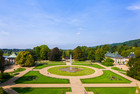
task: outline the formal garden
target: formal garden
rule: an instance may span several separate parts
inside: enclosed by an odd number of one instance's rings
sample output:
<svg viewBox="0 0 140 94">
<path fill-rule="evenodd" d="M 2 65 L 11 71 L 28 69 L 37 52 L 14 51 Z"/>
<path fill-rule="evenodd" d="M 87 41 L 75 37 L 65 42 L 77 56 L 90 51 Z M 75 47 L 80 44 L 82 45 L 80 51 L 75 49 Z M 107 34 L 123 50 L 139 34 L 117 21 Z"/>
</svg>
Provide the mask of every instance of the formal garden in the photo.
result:
<svg viewBox="0 0 140 94">
<path fill-rule="evenodd" d="M 98 77 L 91 78 L 87 79 L 81 79 L 82 83 L 128 83 L 132 82 L 127 79 L 109 70 L 103 70 L 103 75 L 102 75 Z"/>
<path fill-rule="evenodd" d="M 83 76 L 94 74 L 96 70 L 102 70 L 103 73 L 100 76 L 91 78 L 79 79 L 80 80 L 82 84 L 123 84 L 130 84 L 131 82 L 131 81 L 115 73 L 110 70 L 104 69 L 106 68 L 97 63 L 93 63 L 89 61 L 81 62 L 78 61 L 74 62 L 73 61 L 72 71 L 70 71 L 70 66 L 69 66 L 66 64 L 70 62 L 52 62 L 49 61 L 45 62 L 40 62 L 36 65 L 38 66 L 33 67 L 33 69 L 25 74 L 21 77 L 19 79 L 15 80 L 16 85 L 21 84 L 36 84 L 34 85 L 41 84 L 45 84 L 43 85 L 49 84 L 47 85 L 54 84 L 62 84 L 69 85 L 69 87 L 33 87 L 35 86 L 29 87 L 11 87 L 12 89 L 21 94 L 37 94 L 41 91 L 42 94 L 66 94 L 66 92 L 72 92 L 73 88 L 74 87 L 71 87 L 70 79 L 63 78 L 51 77 L 51 73 L 52 74 L 60 76 L 70 77 Z M 129 87 L 125 86 L 127 87 L 85 87 L 86 92 L 94 92 L 94 94 L 112 94 L 113 91 L 113 94 L 135 94 L 136 90 L 136 87 Z M 21 72 L 23 72 L 27 69 L 25 68 L 19 68 L 8 74 L 17 75 Z M 46 68 L 48 68 L 46 75 L 40 73 L 40 69 L 41 70 Z M 111 69 L 121 72 L 125 72 L 125 71 L 116 67 L 112 67 Z M 4 92 L 3 90 L 3 94 L 6 94 L 5 90 Z M 93 67 L 94 69 L 91 68 Z M 118 91 L 120 92 L 115 92 Z"/>
<path fill-rule="evenodd" d="M 65 57 L 66 59 L 62 60 L 62 53 L 60 49 L 56 48 L 55 48 L 51 50 L 45 45 L 43 45 L 39 47 L 35 47 L 34 50 L 24 51 L 19 52 L 17 57 L 16 58 L 16 63 L 21 66 L 20 67 L 12 71 L 7 73 L 5 72 L 1 69 L 1 74 L 0 79 L 1 83 L 0 86 L 0 90 L 1 94 L 8 94 L 5 92 L 14 92 L 14 94 L 39 94 L 40 92 L 43 94 L 88 94 L 89 92 L 92 94 L 135 94 L 136 92 L 136 88 L 140 92 L 139 87 L 138 87 L 133 83 L 135 82 L 140 83 L 136 80 L 131 78 L 126 75 L 131 71 L 127 71 L 120 68 L 116 67 L 113 65 L 114 61 L 110 58 L 106 58 L 105 57 L 103 61 L 97 60 L 99 61 L 86 60 L 81 48 L 79 47 L 76 48 L 73 53 L 73 58 L 71 54 L 70 57 Z M 36 53 L 37 50 L 40 49 L 39 53 Z M 102 59 L 99 55 L 98 59 Z M 92 59 L 93 57 L 88 56 Z M 43 52 L 44 49 L 48 49 L 44 51 Z M 0 68 L 4 68 L 3 66 Z"/>
<path fill-rule="evenodd" d="M 43 75 L 38 72 L 40 71 L 31 71 L 27 73 L 17 80 L 14 82 L 18 84 L 20 83 L 21 84 L 51 84 L 55 83 L 53 84 L 59 83 L 59 84 L 63 83 L 68 84 L 70 83 L 68 79 L 64 79 L 54 78 L 46 76 Z"/>
</svg>

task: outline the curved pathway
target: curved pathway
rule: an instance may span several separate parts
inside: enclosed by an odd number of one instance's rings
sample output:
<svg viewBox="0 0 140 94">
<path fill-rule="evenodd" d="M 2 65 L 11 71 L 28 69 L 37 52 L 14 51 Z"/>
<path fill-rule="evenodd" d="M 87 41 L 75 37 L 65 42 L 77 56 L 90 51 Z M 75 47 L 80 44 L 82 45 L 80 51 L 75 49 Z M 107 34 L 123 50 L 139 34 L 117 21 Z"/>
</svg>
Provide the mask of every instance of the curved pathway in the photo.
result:
<svg viewBox="0 0 140 94">
<path fill-rule="evenodd" d="M 64 76 L 52 74 L 47 71 L 47 70 L 56 66 L 52 66 L 44 68 L 39 71 L 40 73 L 46 76 L 48 76 L 56 78 L 60 78 L 69 79 L 74 78 L 83 79 L 96 77 L 102 75 L 103 73 L 101 69 L 99 69 L 92 67 L 80 65 L 72 65 L 74 66 L 78 66 L 90 68 L 96 71 L 93 73 L 93 74 L 81 76 Z M 56 67 L 60 66 L 68 66 L 66 65 L 56 65 L 58 66 Z"/>
<path fill-rule="evenodd" d="M 49 73 L 47 70 L 51 68 L 55 67 L 57 66 L 52 66 L 44 68 L 39 71 L 40 73 L 46 76 L 57 78 L 69 79 L 70 81 L 70 86 L 72 89 L 72 94 L 85 94 L 86 91 L 81 81 L 79 80 L 82 79 L 91 78 L 99 76 L 103 74 L 102 70 L 92 67 L 79 65 L 72 65 L 75 66 L 80 66 L 90 68 L 96 71 L 94 73 L 90 75 L 80 76 L 62 76 Z M 60 66 L 66 66 L 70 64 L 68 62 L 67 65 L 57 65 Z"/>
<path fill-rule="evenodd" d="M 9 80 L 2 84 L 0 84 L 0 87 L 3 87 L 6 91 L 7 92 L 10 94 L 18 94 L 17 92 L 11 89 L 11 87 L 70 87 L 72 88 L 72 92 L 68 92 L 65 94 L 93 94 L 93 92 L 89 92 L 87 93 L 84 87 L 136 87 L 136 85 L 137 83 L 140 88 L 140 82 L 132 78 L 118 72 L 119 71 L 113 70 L 109 67 L 104 66 L 98 63 L 95 64 L 97 64 L 104 67 L 106 69 L 98 69 L 93 67 L 78 65 L 72 65 L 74 66 L 78 66 L 87 67 L 95 70 L 95 72 L 93 74 L 84 76 L 63 76 L 51 74 L 49 72 L 49 75 L 47 71 L 49 68 L 56 67 L 56 66 L 47 67 L 39 70 L 40 69 L 36 70 L 32 68 L 34 67 L 30 68 L 25 68 L 27 69 Z M 13 82 L 25 74 L 30 71 L 34 70 L 32 71 L 38 71 L 42 74 L 46 76 L 48 76 L 58 78 L 68 79 L 70 80 L 70 84 L 16 84 Z M 132 81 L 130 84 L 82 84 L 80 80 L 81 79 L 91 78 L 99 76 L 103 74 L 102 70 L 110 70 L 119 75 L 120 75 L 125 78 Z M 70 63 L 68 62 L 65 64 L 69 65 Z M 56 65 L 59 66 L 65 66 L 63 65 Z"/>
</svg>

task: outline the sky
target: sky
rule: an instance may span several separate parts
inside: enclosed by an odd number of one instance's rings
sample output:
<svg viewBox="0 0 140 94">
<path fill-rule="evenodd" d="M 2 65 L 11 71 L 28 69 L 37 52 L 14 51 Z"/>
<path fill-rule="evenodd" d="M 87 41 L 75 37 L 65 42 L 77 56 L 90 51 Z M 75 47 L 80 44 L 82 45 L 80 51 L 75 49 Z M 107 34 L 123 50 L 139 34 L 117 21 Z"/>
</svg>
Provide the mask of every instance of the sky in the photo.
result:
<svg viewBox="0 0 140 94">
<path fill-rule="evenodd" d="M 62 49 L 72 49 L 78 46 L 95 46 L 103 44 L 108 44 L 122 42 L 126 41 L 140 38 L 140 0 L 0 0 L 0 48 L 17 48 L 21 49 L 32 48 L 44 44 L 48 45 L 50 49 L 51 48 L 58 47 Z"/>
</svg>

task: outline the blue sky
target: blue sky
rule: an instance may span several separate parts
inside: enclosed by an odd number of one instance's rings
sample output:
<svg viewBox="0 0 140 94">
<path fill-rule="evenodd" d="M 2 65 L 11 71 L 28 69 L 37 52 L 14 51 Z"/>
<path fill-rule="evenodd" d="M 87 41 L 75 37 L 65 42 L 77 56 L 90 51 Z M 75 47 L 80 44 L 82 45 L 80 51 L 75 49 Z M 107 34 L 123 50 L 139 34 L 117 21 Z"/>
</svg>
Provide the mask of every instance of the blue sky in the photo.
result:
<svg viewBox="0 0 140 94">
<path fill-rule="evenodd" d="M 0 48 L 32 48 L 38 45 L 47 44 L 50 48 L 57 47 L 64 49 L 72 49 L 78 46 L 94 46 L 102 44 L 107 44 L 126 41 L 140 38 L 140 0 L 0 0 Z"/>
</svg>

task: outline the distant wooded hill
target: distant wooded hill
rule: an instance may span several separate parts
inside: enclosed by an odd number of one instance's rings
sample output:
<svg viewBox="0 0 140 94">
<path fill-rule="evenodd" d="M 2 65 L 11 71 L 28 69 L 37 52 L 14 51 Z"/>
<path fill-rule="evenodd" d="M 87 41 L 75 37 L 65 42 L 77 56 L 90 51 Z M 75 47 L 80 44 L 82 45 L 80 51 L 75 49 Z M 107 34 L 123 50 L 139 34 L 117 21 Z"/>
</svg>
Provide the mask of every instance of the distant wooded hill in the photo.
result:
<svg viewBox="0 0 140 94">
<path fill-rule="evenodd" d="M 133 40 L 127 41 L 120 43 L 115 43 L 109 44 L 107 45 L 114 46 L 124 45 L 131 46 L 135 46 L 140 47 L 140 39 L 137 39 Z M 104 46 L 102 45 L 97 45 L 100 46 Z M 93 46 L 93 48 L 95 47 L 97 46 Z"/>
<path fill-rule="evenodd" d="M 116 46 L 121 45 L 134 46 L 140 47 L 140 39 L 135 39 L 137 40 L 132 40 L 120 43 L 115 43 L 109 45 L 111 46 Z"/>
</svg>

